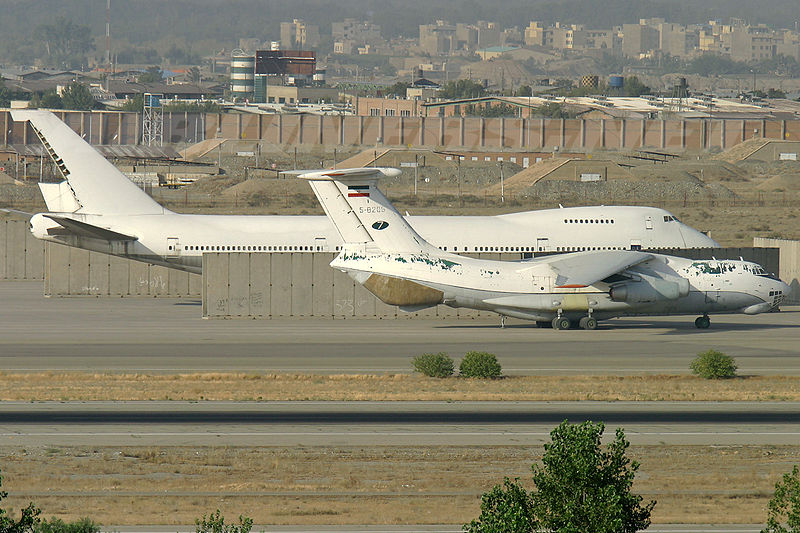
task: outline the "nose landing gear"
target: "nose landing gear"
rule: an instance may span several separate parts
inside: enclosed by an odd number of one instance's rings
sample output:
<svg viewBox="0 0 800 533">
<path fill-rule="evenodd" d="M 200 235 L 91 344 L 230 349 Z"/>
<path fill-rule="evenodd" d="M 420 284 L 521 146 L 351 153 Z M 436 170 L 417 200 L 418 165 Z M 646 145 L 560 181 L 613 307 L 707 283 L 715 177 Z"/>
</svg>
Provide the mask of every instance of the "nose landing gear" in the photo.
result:
<svg viewBox="0 0 800 533">
<path fill-rule="evenodd" d="M 708 315 L 704 314 L 703 316 L 699 317 L 695 320 L 695 327 L 699 329 L 708 329 L 710 325 L 710 319 Z"/>
</svg>

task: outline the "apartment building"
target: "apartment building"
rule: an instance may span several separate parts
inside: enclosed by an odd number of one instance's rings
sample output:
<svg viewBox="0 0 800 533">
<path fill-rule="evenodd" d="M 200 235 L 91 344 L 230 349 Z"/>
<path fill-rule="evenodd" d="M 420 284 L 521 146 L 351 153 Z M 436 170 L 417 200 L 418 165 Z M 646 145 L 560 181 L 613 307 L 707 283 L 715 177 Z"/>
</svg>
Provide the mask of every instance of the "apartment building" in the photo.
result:
<svg viewBox="0 0 800 533">
<path fill-rule="evenodd" d="M 280 26 L 281 47 L 285 49 L 309 49 L 319 46 L 320 38 L 319 27 L 316 25 L 308 24 L 301 19 L 295 19 L 291 22 L 282 22 Z"/>
</svg>

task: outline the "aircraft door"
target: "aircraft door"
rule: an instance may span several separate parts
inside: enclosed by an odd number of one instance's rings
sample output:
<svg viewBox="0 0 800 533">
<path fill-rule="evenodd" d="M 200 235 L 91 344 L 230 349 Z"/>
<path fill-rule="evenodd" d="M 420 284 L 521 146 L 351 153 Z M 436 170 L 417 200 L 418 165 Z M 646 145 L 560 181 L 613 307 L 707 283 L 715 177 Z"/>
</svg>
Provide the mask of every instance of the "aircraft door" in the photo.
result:
<svg viewBox="0 0 800 533">
<path fill-rule="evenodd" d="M 715 304 L 719 302 L 720 296 L 720 288 L 715 290 L 710 290 L 705 292 L 705 304 Z"/>
<path fill-rule="evenodd" d="M 538 238 L 537 241 L 536 250 L 537 252 L 541 252 L 550 251 L 549 243 L 549 239 L 547 238 Z"/>
<path fill-rule="evenodd" d="M 318 252 L 325 252 L 329 251 L 326 237 L 318 237 L 315 238 L 313 251 Z"/>
<path fill-rule="evenodd" d="M 647 216 L 645 219 L 645 229 L 648 230 L 653 230 L 654 228 L 653 224 L 653 220 L 651 216 Z"/>
<path fill-rule="evenodd" d="M 180 244 L 178 238 L 170 237 L 172 238 L 167 238 L 166 257 L 171 257 L 173 258 L 180 257 Z"/>
</svg>

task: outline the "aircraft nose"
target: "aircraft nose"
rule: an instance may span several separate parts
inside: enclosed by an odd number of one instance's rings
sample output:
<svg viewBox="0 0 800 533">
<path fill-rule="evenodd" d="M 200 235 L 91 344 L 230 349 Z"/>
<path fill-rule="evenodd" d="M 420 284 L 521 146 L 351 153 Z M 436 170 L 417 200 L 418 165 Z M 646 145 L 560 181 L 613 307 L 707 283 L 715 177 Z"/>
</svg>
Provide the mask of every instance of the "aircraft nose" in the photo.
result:
<svg viewBox="0 0 800 533">
<path fill-rule="evenodd" d="M 707 235 L 691 227 L 681 223 L 680 228 L 680 232 L 685 244 L 685 248 L 717 248 L 722 247 L 716 241 Z"/>
</svg>

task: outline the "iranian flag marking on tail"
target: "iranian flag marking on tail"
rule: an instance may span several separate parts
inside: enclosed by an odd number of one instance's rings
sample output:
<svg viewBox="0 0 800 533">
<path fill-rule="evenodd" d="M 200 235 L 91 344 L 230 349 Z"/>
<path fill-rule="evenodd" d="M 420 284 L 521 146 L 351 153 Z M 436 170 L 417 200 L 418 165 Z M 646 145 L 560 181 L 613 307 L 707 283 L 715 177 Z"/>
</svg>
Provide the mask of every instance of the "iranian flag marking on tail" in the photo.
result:
<svg viewBox="0 0 800 533">
<path fill-rule="evenodd" d="M 349 185 L 348 188 L 348 197 L 365 197 L 369 198 L 370 196 L 369 189 L 369 185 Z"/>
</svg>

